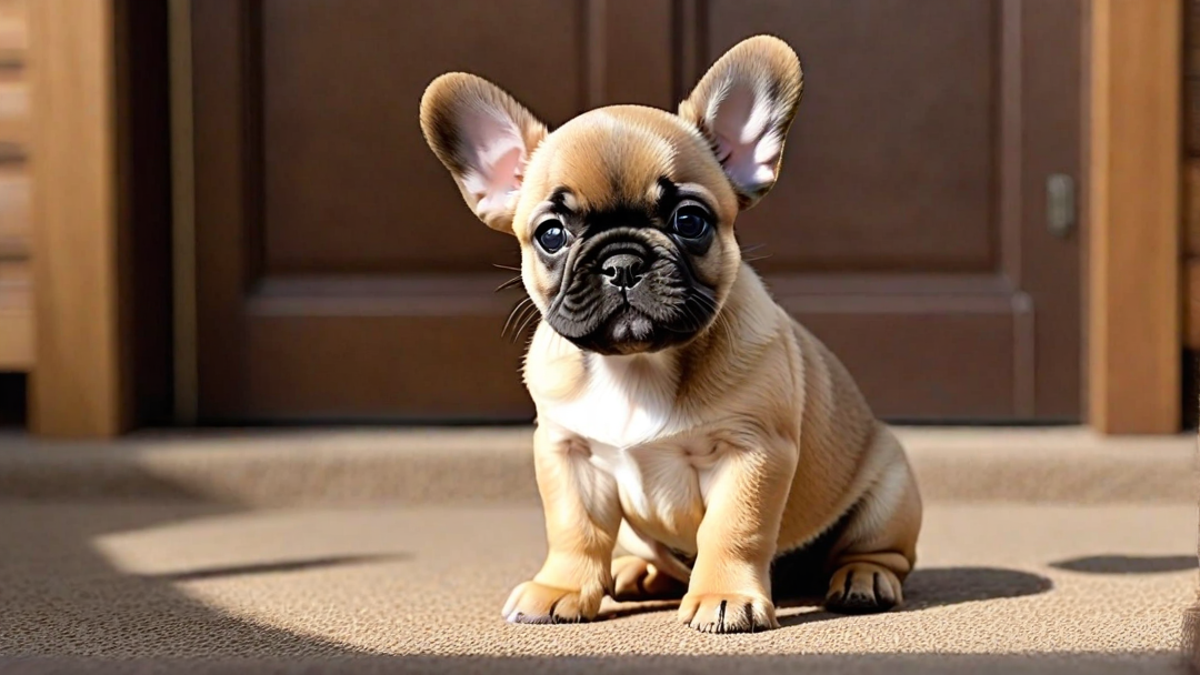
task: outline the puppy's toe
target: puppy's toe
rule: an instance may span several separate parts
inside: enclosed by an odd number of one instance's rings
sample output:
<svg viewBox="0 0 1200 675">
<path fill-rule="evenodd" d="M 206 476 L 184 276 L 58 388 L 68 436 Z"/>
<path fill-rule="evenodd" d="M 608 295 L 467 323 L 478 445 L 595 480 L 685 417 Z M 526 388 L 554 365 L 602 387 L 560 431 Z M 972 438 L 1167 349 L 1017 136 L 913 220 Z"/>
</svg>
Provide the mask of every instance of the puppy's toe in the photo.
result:
<svg viewBox="0 0 1200 675">
<path fill-rule="evenodd" d="M 658 570 L 653 564 L 635 556 L 623 556 L 613 561 L 612 574 L 614 581 L 613 599 L 620 601 L 636 601 L 680 598 L 686 590 L 686 585 Z"/>
<path fill-rule="evenodd" d="M 585 593 L 543 585 L 533 581 L 529 581 L 516 587 L 511 594 L 503 609 L 503 616 L 509 623 L 541 624 L 578 623 L 593 620 L 599 609 L 602 593 Z"/>
<path fill-rule="evenodd" d="M 701 632 L 712 633 L 733 633 L 754 632 L 778 627 L 773 602 L 764 596 L 719 593 L 703 594 L 688 593 L 683 599 L 679 611 L 679 617 L 682 622 Z"/>
<path fill-rule="evenodd" d="M 903 599 L 901 582 L 892 571 L 873 563 L 857 562 L 848 564 L 838 569 L 832 577 L 825 603 L 826 608 L 830 611 L 849 614 L 884 612 L 902 603 Z"/>
</svg>

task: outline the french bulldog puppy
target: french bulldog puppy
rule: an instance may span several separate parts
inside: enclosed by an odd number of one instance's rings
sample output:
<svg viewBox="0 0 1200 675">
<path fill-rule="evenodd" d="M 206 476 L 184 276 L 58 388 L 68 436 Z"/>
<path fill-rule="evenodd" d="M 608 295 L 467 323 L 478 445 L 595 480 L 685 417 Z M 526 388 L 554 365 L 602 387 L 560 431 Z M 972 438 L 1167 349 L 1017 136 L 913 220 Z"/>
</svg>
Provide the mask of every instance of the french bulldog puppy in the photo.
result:
<svg viewBox="0 0 1200 675">
<path fill-rule="evenodd" d="M 772 594 L 815 592 L 833 612 L 884 611 L 902 602 L 902 582 L 913 567 L 923 505 L 901 443 L 871 412 L 851 377 L 829 350 L 778 306 L 742 255 L 735 235 L 735 218 L 769 192 L 779 175 L 787 133 L 802 97 L 802 70 L 797 56 L 783 40 L 761 35 L 737 44 L 713 65 L 676 113 L 631 104 L 587 111 L 552 131 L 506 92 L 473 74 L 447 73 L 428 85 L 419 115 L 427 143 L 455 180 L 468 206 L 491 228 L 515 236 L 522 252 L 521 281 L 541 314 L 524 363 L 524 380 L 536 405 L 535 466 L 548 534 L 548 554 L 539 573 L 514 589 L 502 612 L 510 623 L 559 623 L 594 619 L 606 594 L 618 600 L 680 598 L 679 620 L 703 632 L 751 632 L 778 626 Z M 618 543 L 626 555 L 613 559 Z"/>
</svg>

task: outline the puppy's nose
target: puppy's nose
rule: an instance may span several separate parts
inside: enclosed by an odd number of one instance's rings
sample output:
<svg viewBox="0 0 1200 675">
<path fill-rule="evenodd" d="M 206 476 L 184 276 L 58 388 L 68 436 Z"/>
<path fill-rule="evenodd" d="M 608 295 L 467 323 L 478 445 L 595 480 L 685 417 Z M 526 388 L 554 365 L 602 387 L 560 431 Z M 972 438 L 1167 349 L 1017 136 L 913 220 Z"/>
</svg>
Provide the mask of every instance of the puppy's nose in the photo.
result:
<svg viewBox="0 0 1200 675">
<path fill-rule="evenodd" d="M 606 258 L 600 268 L 607 283 L 622 289 L 628 289 L 637 285 L 643 277 L 644 260 L 639 256 L 627 253 L 620 253 Z"/>
</svg>

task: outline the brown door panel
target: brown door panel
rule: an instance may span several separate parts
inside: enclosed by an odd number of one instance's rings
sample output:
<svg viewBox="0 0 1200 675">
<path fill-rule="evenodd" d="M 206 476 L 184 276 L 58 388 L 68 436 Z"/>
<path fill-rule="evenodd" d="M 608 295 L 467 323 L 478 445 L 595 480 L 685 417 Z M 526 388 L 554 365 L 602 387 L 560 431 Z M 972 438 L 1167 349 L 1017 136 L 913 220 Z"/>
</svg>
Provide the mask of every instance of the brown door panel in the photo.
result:
<svg viewBox="0 0 1200 675">
<path fill-rule="evenodd" d="M 469 69 L 500 83 L 554 125 L 599 104 L 635 102 L 671 108 L 713 59 L 744 36 L 773 32 L 795 44 L 806 67 L 806 92 L 789 144 L 781 183 L 739 222 L 740 238 L 750 246 L 777 299 L 843 358 L 880 414 L 891 419 L 942 421 L 1076 421 L 1080 410 L 1080 254 L 1078 234 L 1058 237 L 1047 231 L 1045 184 L 1049 174 L 1080 175 L 1080 0 L 207 0 L 193 4 L 200 392 L 201 419 L 214 422 L 395 420 L 423 422 L 529 420 L 533 414 L 518 373 L 522 344 L 499 335 L 517 294 L 491 292 L 504 277 L 492 264 L 517 262 L 516 243 L 475 221 L 420 136 L 416 110 L 423 87 L 440 72 Z"/>
<path fill-rule="evenodd" d="M 716 0 L 708 3 L 707 45 L 700 63 L 709 63 L 746 35 L 768 28 L 796 46 L 806 72 L 803 102 L 789 138 L 787 159 L 777 189 L 741 221 L 744 230 L 766 244 L 772 256 L 763 269 L 796 269 L 844 272 L 974 272 L 994 270 L 997 257 L 995 197 L 996 179 L 996 29 L 993 3 L 919 0 Z"/>
</svg>

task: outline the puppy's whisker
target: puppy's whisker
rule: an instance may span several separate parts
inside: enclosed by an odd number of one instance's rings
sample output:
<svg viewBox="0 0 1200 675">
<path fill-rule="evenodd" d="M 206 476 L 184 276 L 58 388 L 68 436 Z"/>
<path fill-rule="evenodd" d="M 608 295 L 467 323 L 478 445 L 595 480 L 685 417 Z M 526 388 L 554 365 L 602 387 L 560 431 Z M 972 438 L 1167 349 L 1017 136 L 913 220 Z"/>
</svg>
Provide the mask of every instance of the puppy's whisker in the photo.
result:
<svg viewBox="0 0 1200 675">
<path fill-rule="evenodd" d="M 702 307 L 713 314 L 717 314 L 718 307 L 716 301 L 705 293 L 698 293 L 691 296 L 690 297 L 695 299 Z"/>
<path fill-rule="evenodd" d="M 718 330 L 724 332 L 724 344 L 728 347 L 735 343 L 734 329 L 725 313 L 719 312 L 716 300 L 707 294 L 699 293 L 693 296 L 699 304 L 704 305 L 710 313 L 715 315 L 710 330 Z"/>
<path fill-rule="evenodd" d="M 703 327 L 704 322 L 695 309 L 691 305 L 693 298 L 689 297 L 685 302 L 683 306 L 686 314 L 691 320 L 692 324 L 688 329 L 692 331 L 696 331 Z"/>
<path fill-rule="evenodd" d="M 495 292 L 499 292 L 506 289 L 521 285 L 523 281 L 522 277 L 519 275 L 508 280 L 496 287 Z"/>
<path fill-rule="evenodd" d="M 521 332 L 521 327 L 524 323 L 531 310 L 529 306 L 524 307 L 513 322 L 511 331 L 508 331 L 506 335 L 511 343 L 515 343 Z"/>
<path fill-rule="evenodd" d="M 726 346 L 727 350 L 733 350 L 736 343 L 735 329 L 731 321 L 726 316 L 720 316 L 720 324 L 726 336 Z"/>
<path fill-rule="evenodd" d="M 536 326 L 540 317 L 535 311 L 530 316 L 517 334 L 518 337 L 526 334 L 527 329 Z"/>
<path fill-rule="evenodd" d="M 521 318 L 517 328 L 513 335 L 514 342 L 524 334 L 531 322 L 540 318 L 541 314 L 536 305 L 531 305 Z"/>
<path fill-rule="evenodd" d="M 522 271 L 521 267 L 517 266 L 513 266 L 504 264 L 493 264 L 493 267 L 504 270 L 518 272 L 518 273 Z"/>
<path fill-rule="evenodd" d="M 682 329 L 686 331 L 693 331 L 698 324 L 696 316 L 691 307 L 688 299 L 685 299 L 680 306 L 683 316 L 688 322 Z"/>
<path fill-rule="evenodd" d="M 529 312 L 514 335 L 514 343 L 516 338 L 525 333 L 526 329 L 534 322 L 540 318 L 540 311 L 534 306 L 531 312 Z"/>
<path fill-rule="evenodd" d="M 523 311 L 527 306 L 533 303 L 533 299 L 527 296 L 517 303 L 510 312 L 502 329 L 501 336 L 503 337 L 507 334 L 508 330 L 513 323 L 515 317 L 519 311 Z"/>
<path fill-rule="evenodd" d="M 770 253 L 765 255 L 748 258 L 743 258 L 743 262 L 750 264 L 771 258 L 772 256 Z"/>
</svg>

